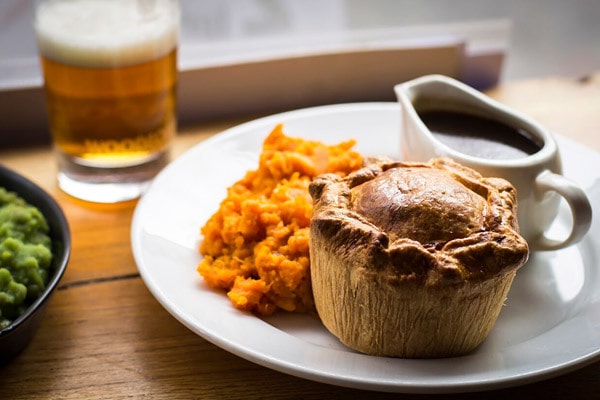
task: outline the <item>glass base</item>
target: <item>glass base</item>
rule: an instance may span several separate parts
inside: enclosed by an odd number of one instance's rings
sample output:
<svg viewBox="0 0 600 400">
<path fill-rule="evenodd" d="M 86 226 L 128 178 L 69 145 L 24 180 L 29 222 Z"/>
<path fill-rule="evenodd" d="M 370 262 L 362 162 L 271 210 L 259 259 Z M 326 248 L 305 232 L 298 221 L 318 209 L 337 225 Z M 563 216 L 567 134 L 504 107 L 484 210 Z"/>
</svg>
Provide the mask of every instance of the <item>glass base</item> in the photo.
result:
<svg viewBox="0 0 600 400">
<path fill-rule="evenodd" d="M 114 203 L 133 200 L 141 196 L 148 187 L 153 179 L 168 162 L 169 158 L 168 152 L 164 152 L 147 162 L 142 164 L 124 167 L 93 167 L 79 164 L 76 159 L 62 154 L 58 155 L 59 166 L 58 185 L 64 192 L 76 198 L 87 201 L 101 203 Z"/>
</svg>

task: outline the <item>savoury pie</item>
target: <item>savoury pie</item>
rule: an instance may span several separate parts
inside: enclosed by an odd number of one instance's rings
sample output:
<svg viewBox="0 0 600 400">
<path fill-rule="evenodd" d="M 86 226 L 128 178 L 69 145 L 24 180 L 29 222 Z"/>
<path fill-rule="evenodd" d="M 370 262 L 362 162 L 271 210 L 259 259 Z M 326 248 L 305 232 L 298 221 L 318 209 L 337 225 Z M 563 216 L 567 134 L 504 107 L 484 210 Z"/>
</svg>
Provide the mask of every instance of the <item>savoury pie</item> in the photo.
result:
<svg viewBox="0 0 600 400">
<path fill-rule="evenodd" d="M 366 159 L 363 168 L 343 178 L 333 174 L 325 174 L 316 178 L 308 187 L 314 203 L 310 229 L 310 263 L 313 294 L 318 314 L 327 329 L 352 349 L 371 355 L 413 358 L 447 357 L 466 354 L 475 349 L 489 334 L 506 299 L 516 271 L 526 262 L 529 252 L 527 243 L 519 234 L 516 216 L 517 200 L 515 188 L 505 179 L 482 177 L 478 172 L 445 158 L 433 159 L 426 163 L 397 162 L 382 157 Z"/>
</svg>

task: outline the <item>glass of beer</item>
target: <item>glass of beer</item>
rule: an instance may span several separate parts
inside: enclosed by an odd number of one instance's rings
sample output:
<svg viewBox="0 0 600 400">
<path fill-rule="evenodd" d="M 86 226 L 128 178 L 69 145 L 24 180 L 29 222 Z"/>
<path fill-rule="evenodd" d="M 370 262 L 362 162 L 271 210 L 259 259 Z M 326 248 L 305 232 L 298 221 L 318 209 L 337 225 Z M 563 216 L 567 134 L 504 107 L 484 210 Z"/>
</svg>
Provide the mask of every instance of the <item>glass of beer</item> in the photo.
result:
<svg viewBox="0 0 600 400">
<path fill-rule="evenodd" d="M 51 134 L 58 161 L 58 184 L 63 191 L 77 198 L 95 202 L 112 203 L 134 199 L 140 196 L 153 178 L 169 160 L 170 146 L 176 133 L 176 102 L 177 56 L 180 16 L 179 6 L 177 0 L 45 0 L 37 3 L 34 25 L 41 61 Z"/>
</svg>

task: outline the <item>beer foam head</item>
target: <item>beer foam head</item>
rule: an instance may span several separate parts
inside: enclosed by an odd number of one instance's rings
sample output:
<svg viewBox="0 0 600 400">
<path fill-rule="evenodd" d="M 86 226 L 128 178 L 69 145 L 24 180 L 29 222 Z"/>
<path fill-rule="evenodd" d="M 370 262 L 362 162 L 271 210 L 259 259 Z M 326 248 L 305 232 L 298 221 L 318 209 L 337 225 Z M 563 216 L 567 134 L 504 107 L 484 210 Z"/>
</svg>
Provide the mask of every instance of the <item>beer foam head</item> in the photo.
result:
<svg viewBox="0 0 600 400">
<path fill-rule="evenodd" d="M 133 65 L 148 61 L 166 54 L 177 46 L 179 31 L 179 12 L 177 1 L 163 0 L 74 0 L 69 1 L 47 1 L 38 8 L 36 15 L 35 28 L 39 50 L 44 56 L 53 60 L 76 66 L 97 68 Z"/>
</svg>

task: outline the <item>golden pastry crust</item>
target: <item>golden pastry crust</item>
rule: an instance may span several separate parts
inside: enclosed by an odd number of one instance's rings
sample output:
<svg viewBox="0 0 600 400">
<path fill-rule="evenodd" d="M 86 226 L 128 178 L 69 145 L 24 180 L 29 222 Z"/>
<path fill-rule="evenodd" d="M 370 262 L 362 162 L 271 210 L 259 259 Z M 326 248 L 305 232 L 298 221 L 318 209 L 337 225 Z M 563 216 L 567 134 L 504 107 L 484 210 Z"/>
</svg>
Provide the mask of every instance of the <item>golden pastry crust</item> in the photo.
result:
<svg viewBox="0 0 600 400">
<path fill-rule="evenodd" d="M 527 261 L 528 245 L 518 233 L 516 214 L 516 191 L 509 182 L 498 178 L 485 178 L 475 171 L 447 159 L 434 159 L 427 163 L 396 162 L 383 158 L 366 159 L 362 169 L 344 178 L 324 174 L 311 183 L 310 192 L 314 202 L 310 233 L 311 276 L 316 307 L 325 326 L 345 343 L 354 349 L 371 354 L 406 357 L 436 357 L 463 354 L 475 348 L 489 333 L 505 299 L 516 270 Z"/>
</svg>

